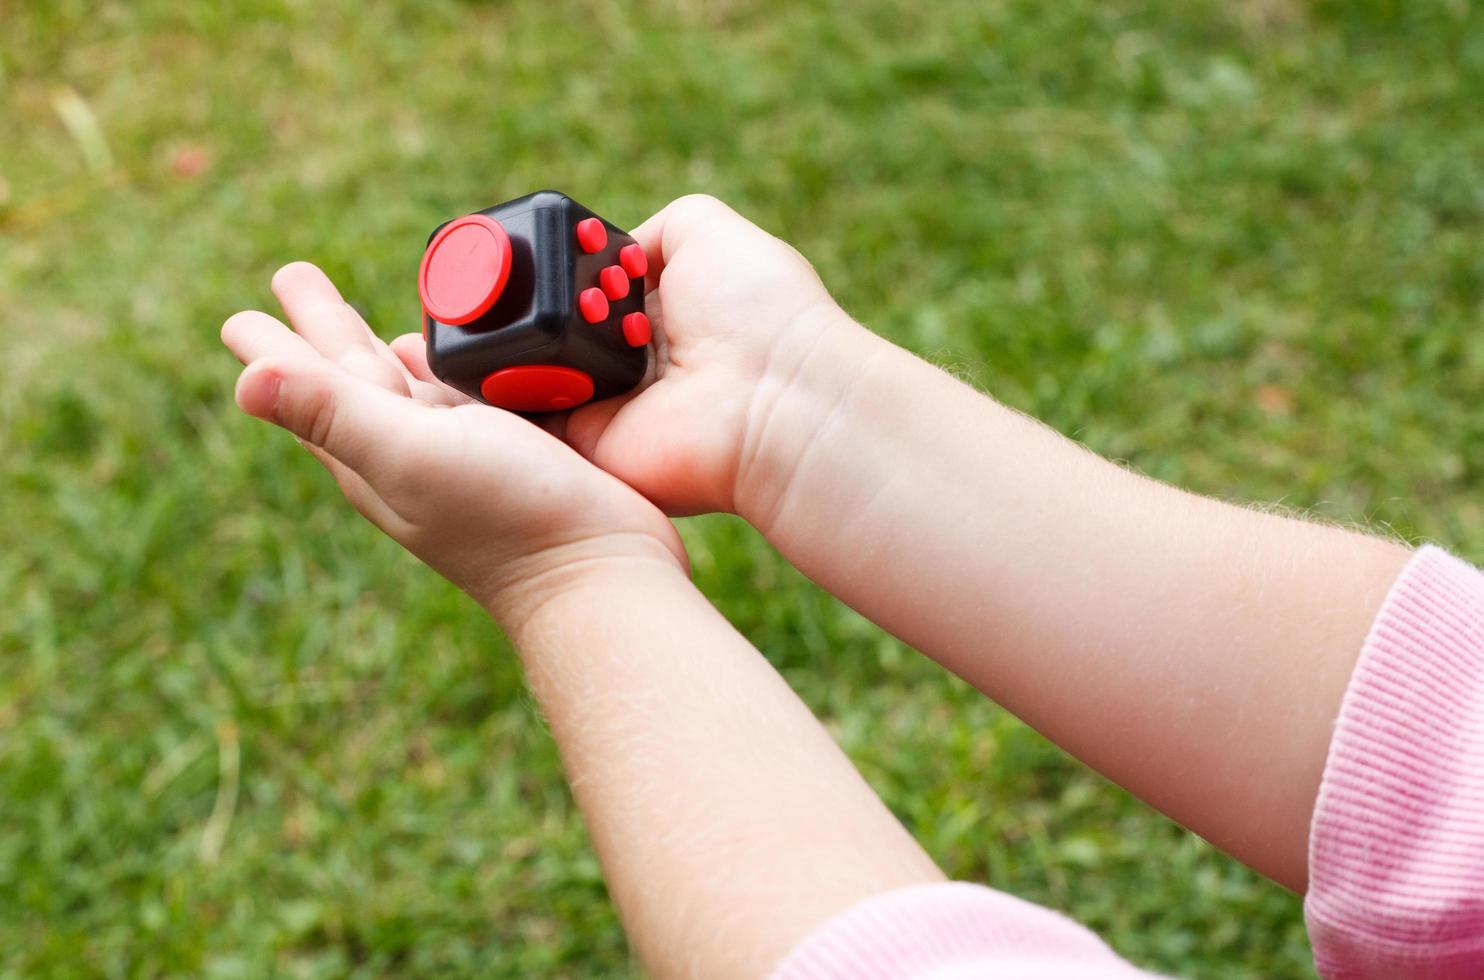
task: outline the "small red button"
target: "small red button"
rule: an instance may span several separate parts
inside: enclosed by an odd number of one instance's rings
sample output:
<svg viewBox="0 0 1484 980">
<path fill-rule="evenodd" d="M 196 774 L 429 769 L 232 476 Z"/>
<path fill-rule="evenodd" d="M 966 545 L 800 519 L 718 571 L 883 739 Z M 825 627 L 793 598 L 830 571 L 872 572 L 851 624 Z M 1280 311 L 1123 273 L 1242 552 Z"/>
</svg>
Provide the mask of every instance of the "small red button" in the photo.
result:
<svg viewBox="0 0 1484 980">
<path fill-rule="evenodd" d="M 576 227 L 577 241 L 584 252 L 594 253 L 603 249 L 607 243 L 607 231 L 601 220 L 594 218 L 587 218 L 579 222 Z"/>
<path fill-rule="evenodd" d="M 545 412 L 566 410 L 587 402 L 594 395 L 594 385 L 591 377 L 584 372 L 568 367 L 553 365 L 527 365 L 503 369 L 490 374 L 481 384 L 481 394 L 487 402 L 498 407 L 517 412 Z"/>
<path fill-rule="evenodd" d="M 606 297 L 610 300 L 616 301 L 622 299 L 628 295 L 630 289 L 628 277 L 620 266 L 615 265 L 603 268 L 599 275 L 599 284 Z"/>
<path fill-rule="evenodd" d="M 619 263 L 627 275 L 632 278 L 640 278 L 646 275 L 648 268 L 647 255 L 639 244 L 629 244 L 620 249 L 618 257 Z"/>
<path fill-rule="evenodd" d="M 643 313 L 635 312 L 627 315 L 621 321 L 622 331 L 626 341 L 632 347 L 644 346 L 650 342 L 652 335 L 652 330 L 649 318 Z"/>
<path fill-rule="evenodd" d="M 436 321 L 462 326 L 479 318 L 497 301 L 507 282 L 511 264 L 511 248 L 508 236 L 498 221 L 480 213 L 455 218 L 437 232 L 425 251 L 419 271 L 419 290 L 424 308 Z"/>
<path fill-rule="evenodd" d="M 588 323 L 597 323 L 606 319 L 609 313 L 609 301 L 599 288 L 589 288 L 582 291 L 579 297 L 579 308 L 582 316 Z"/>
</svg>

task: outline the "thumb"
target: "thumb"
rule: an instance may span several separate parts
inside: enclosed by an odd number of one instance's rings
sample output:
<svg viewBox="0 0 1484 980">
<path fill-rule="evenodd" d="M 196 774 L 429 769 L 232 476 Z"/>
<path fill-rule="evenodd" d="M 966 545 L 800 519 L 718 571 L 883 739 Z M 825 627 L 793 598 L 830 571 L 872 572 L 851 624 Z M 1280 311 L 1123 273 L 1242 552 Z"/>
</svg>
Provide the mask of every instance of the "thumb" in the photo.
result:
<svg viewBox="0 0 1484 980">
<path fill-rule="evenodd" d="M 720 228 L 739 225 L 755 227 L 734 210 L 716 198 L 703 194 L 690 194 L 672 201 L 632 231 L 631 235 L 645 252 L 647 258 L 646 289 L 654 289 L 665 266 L 686 241 L 702 234 L 714 233 Z"/>
<path fill-rule="evenodd" d="M 393 467 L 400 469 L 419 465 L 417 460 L 428 452 L 431 409 L 347 372 L 323 359 L 288 356 L 258 359 L 243 371 L 236 388 L 236 402 L 246 413 L 281 426 L 308 443 L 329 453 L 373 484 Z"/>
</svg>

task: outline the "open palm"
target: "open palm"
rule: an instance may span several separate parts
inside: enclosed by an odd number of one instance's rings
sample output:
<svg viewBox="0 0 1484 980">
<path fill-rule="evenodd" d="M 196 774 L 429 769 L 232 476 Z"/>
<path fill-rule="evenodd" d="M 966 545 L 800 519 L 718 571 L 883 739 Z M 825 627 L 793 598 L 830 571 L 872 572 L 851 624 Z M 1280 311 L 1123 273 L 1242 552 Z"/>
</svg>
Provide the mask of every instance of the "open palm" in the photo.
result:
<svg viewBox="0 0 1484 980">
<path fill-rule="evenodd" d="M 506 411 L 477 403 L 407 369 L 402 359 L 380 341 L 315 266 L 296 262 L 277 273 L 273 284 L 294 331 L 269 315 L 253 311 L 236 314 L 223 325 L 223 341 L 247 367 L 238 382 L 237 401 L 246 412 L 289 428 L 333 474 L 347 498 L 372 522 L 487 606 L 498 607 L 505 597 L 566 566 L 612 555 L 655 557 L 684 564 L 684 554 L 673 525 L 650 502 L 549 434 Z"/>
</svg>

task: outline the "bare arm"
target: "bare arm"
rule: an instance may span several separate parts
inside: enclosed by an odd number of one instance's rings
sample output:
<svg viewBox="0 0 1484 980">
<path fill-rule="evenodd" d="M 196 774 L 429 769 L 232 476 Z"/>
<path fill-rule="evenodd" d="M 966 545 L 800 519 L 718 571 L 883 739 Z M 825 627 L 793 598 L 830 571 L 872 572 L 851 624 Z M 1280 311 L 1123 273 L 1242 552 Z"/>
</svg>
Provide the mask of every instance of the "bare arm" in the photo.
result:
<svg viewBox="0 0 1484 980">
<path fill-rule="evenodd" d="M 223 339 L 247 366 L 237 387 L 239 405 L 290 430 L 329 468 L 352 503 L 387 533 L 477 599 L 512 634 L 562 755 L 627 930 L 650 972 L 660 977 L 752 978 L 763 974 L 812 928 L 856 901 L 902 885 L 942 879 L 939 871 L 883 805 L 788 686 L 686 579 L 679 538 L 669 520 L 640 496 L 534 425 L 414 376 L 378 341 L 317 268 L 295 263 L 275 276 L 275 287 L 296 332 L 263 313 L 242 312 L 224 324 Z"/>
<path fill-rule="evenodd" d="M 1309 821 L 1339 702 L 1372 617 L 1409 553 L 1397 544 L 1337 528 L 1266 514 L 1193 495 L 1126 471 L 996 402 L 830 311 L 784 359 L 797 358 L 776 390 L 764 394 L 750 465 L 739 475 L 739 509 L 792 561 L 824 587 L 982 689 L 1087 763 L 1259 870 L 1296 889 L 1304 888 Z"/>
<path fill-rule="evenodd" d="M 574 413 L 567 433 L 579 450 L 671 512 L 730 509 L 750 520 L 801 570 L 865 614 L 972 682 L 1073 753 L 1250 864 L 1293 887 L 1304 887 L 1308 822 L 1336 708 L 1371 616 L 1406 556 L 1406 549 L 1370 537 L 1213 502 L 1129 473 L 986 397 L 850 321 L 798 253 L 711 198 L 678 199 L 634 232 L 647 251 L 669 357 L 655 384 L 631 400 L 602 403 Z"/>
<path fill-rule="evenodd" d="M 512 630 L 531 685 L 551 727 L 631 942 L 655 976 L 759 977 L 780 960 L 809 930 L 855 902 L 898 886 L 942 879 L 941 873 L 893 817 L 783 680 L 671 564 L 646 563 L 614 568 L 550 599 Z"/>
</svg>

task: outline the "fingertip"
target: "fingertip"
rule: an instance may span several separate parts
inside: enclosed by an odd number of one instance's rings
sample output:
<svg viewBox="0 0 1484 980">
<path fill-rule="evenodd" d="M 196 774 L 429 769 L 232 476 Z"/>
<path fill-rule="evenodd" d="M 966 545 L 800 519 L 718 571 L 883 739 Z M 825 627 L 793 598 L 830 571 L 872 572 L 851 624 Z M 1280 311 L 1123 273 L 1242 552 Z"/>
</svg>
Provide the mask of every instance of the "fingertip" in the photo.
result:
<svg viewBox="0 0 1484 980">
<path fill-rule="evenodd" d="M 224 341 L 230 336 L 235 336 L 252 325 L 261 318 L 273 319 L 270 315 L 261 311 L 248 309 L 236 312 L 227 318 L 223 323 L 221 329 L 221 335 Z"/>
<path fill-rule="evenodd" d="M 469 403 L 475 399 L 441 380 L 433 371 L 427 357 L 427 347 L 421 333 L 408 333 L 395 338 L 388 345 L 405 370 L 412 376 L 410 391 L 417 400 L 430 404 L 441 405 L 455 405 Z"/>
<path fill-rule="evenodd" d="M 236 312 L 224 320 L 219 330 L 219 338 L 224 345 L 235 351 L 239 338 L 248 320 L 255 311 L 244 310 Z"/>
<path fill-rule="evenodd" d="M 317 266 L 307 261 L 297 260 L 280 267 L 274 274 L 271 281 L 272 291 L 282 300 L 285 296 L 303 292 L 327 293 L 326 298 L 339 300 L 340 296 L 338 291 L 325 273 Z"/>
<path fill-rule="evenodd" d="M 426 343 L 420 333 L 410 332 L 394 337 L 387 345 L 402 359 L 406 360 L 407 355 L 425 355 Z"/>
<path fill-rule="evenodd" d="M 295 260 L 280 266 L 274 273 L 270 281 L 271 288 L 277 293 L 284 284 L 292 280 L 296 276 L 301 274 L 306 270 L 315 269 L 312 263 L 302 260 Z"/>
<path fill-rule="evenodd" d="M 420 333 L 407 333 L 394 338 L 388 345 L 394 354 L 413 377 L 424 382 L 433 383 L 437 381 L 428 362 L 426 344 Z"/>
<path fill-rule="evenodd" d="M 630 232 L 631 237 L 643 248 L 652 261 L 660 243 L 660 232 L 662 228 L 665 211 L 661 210 L 648 218 Z"/>
<path fill-rule="evenodd" d="M 223 322 L 219 332 L 221 341 L 243 365 L 249 363 L 260 346 L 260 342 L 266 328 L 274 327 L 282 328 L 282 324 L 269 314 L 255 310 L 244 310 L 233 314 Z"/>
</svg>

